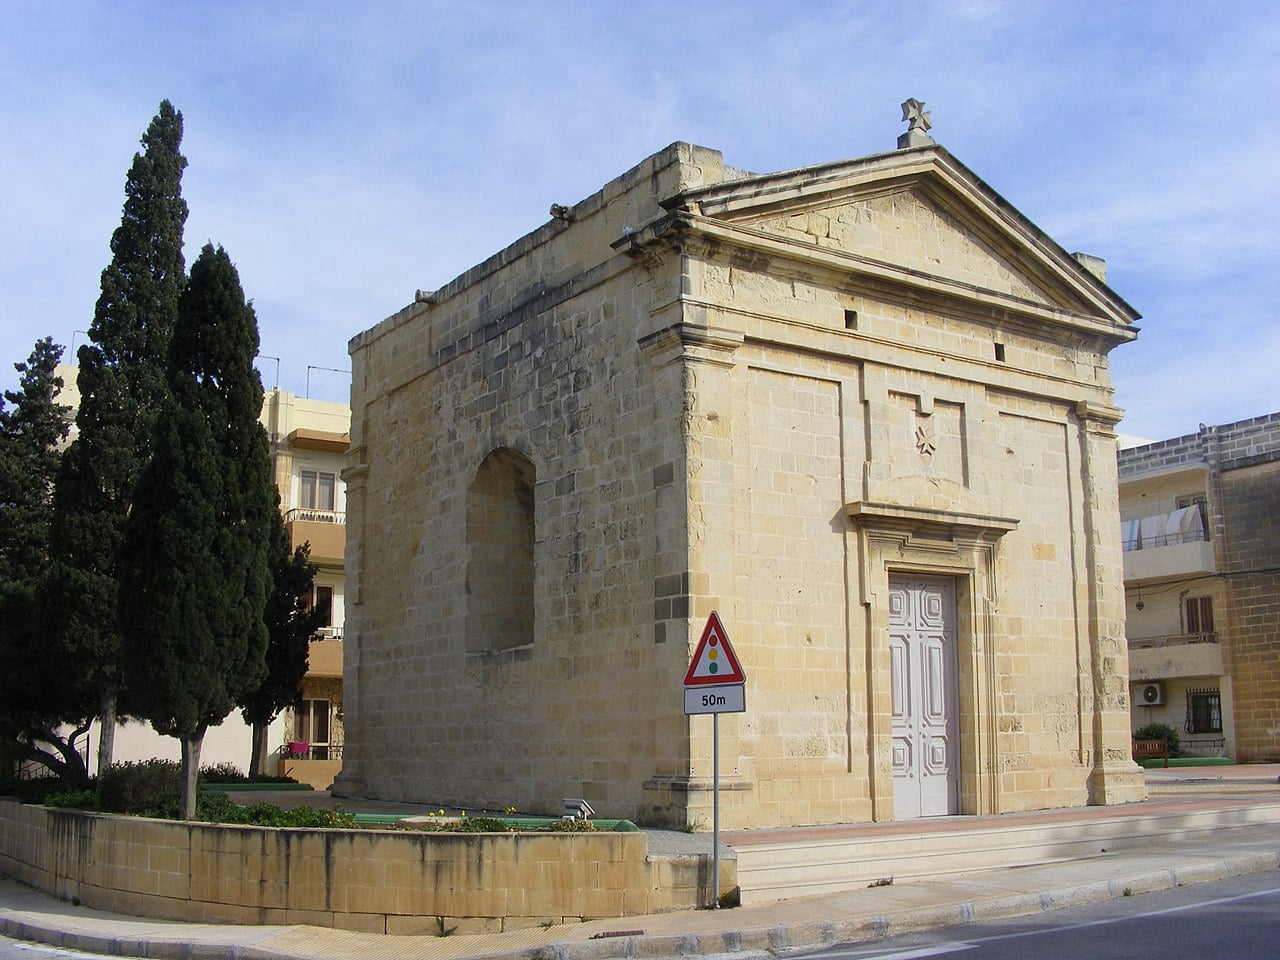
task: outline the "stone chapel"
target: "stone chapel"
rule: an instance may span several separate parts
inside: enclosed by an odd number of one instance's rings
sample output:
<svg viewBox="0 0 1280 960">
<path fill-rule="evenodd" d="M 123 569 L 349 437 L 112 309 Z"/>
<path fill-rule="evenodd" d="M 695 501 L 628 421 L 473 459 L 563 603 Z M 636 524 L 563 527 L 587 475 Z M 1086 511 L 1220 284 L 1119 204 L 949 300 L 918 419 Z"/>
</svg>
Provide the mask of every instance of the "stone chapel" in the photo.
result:
<svg viewBox="0 0 1280 960">
<path fill-rule="evenodd" d="M 1135 337 L 1136 311 L 1107 286 L 1103 261 L 1065 251 L 927 134 L 927 116 L 910 100 L 912 126 L 892 152 L 762 175 L 731 168 L 716 150 L 675 142 L 572 206 L 553 205 L 548 223 L 353 339 L 352 435 L 347 469 L 346 744 L 337 794 L 560 814 L 563 797 L 585 798 L 600 815 L 682 827 L 711 822 L 713 718 L 683 714 L 683 677 L 710 612 L 717 611 L 746 674 L 746 711 L 720 716 L 721 824 L 727 828 L 870 821 L 1128 802 L 1146 796 L 1130 743 L 1113 393 L 1107 353 Z"/>
</svg>

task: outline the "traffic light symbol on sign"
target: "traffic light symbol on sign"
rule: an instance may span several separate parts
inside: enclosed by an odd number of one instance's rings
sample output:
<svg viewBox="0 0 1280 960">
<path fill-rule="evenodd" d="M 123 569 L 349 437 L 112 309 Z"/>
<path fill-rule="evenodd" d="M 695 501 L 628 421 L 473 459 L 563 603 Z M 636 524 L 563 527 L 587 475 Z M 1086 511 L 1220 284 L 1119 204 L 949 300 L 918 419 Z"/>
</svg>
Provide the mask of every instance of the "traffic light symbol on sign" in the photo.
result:
<svg viewBox="0 0 1280 960">
<path fill-rule="evenodd" d="M 712 612 L 691 660 L 685 679 L 685 686 L 717 684 L 736 684 L 745 682 L 745 675 L 730 644 L 728 636 L 716 612 Z"/>
</svg>

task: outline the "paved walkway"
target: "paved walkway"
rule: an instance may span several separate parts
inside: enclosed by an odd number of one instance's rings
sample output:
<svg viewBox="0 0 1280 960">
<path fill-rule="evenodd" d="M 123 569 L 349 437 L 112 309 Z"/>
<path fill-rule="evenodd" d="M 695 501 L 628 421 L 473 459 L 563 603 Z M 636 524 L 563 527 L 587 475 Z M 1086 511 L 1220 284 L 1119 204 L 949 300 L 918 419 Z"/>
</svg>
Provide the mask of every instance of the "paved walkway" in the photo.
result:
<svg viewBox="0 0 1280 960">
<path fill-rule="evenodd" d="M 958 875 L 717 911 L 703 910 L 587 922 L 490 935 L 440 937 L 367 935 L 306 926 L 272 927 L 172 923 L 121 916 L 67 904 L 5 879 L 0 879 L 0 934 L 71 948 L 114 955 L 186 958 L 290 958 L 466 960 L 470 958 L 589 960 L 617 957 L 664 957 L 733 953 L 745 956 L 868 939 L 901 932 L 1037 912 L 1251 872 L 1280 869 L 1280 814 L 1275 821 L 1221 832 L 1168 845 L 1154 835 L 1151 846 L 1067 861 Z M 1280 765 L 1175 769 L 1147 772 L 1152 799 L 1143 804 L 1010 815 L 1022 822 L 1030 817 L 1059 824 L 1116 816 L 1143 817 L 1167 809 L 1211 809 L 1280 803 Z M 724 842 L 738 846 L 795 840 L 799 834 L 826 835 L 863 831 L 894 833 L 963 829 L 965 824 L 953 818 L 910 823 L 725 833 Z M 363 804 L 343 804 L 348 809 L 367 809 Z M 709 841 L 700 835 L 687 842 Z"/>
</svg>

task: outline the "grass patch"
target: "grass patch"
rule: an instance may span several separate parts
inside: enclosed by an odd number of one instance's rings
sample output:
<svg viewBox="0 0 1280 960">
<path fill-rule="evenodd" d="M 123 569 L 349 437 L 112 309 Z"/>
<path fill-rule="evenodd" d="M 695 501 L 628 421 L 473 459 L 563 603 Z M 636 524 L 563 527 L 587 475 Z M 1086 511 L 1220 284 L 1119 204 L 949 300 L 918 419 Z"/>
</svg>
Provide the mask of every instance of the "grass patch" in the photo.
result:
<svg viewBox="0 0 1280 960">
<path fill-rule="evenodd" d="M 1168 762 L 1169 768 L 1184 767 L 1235 766 L 1235 761 L 1230 758 L 1222 757 L 1171 757 Z M 1147 769 L 1163 769 L 1165 764 L 1163 759 L 1149 759 L 1138 761 L 1139 765 Z"/>
<path fill-rule="evenodd" d="M 271 780 L 267 781 L 223 782 L 204 782 L 201 789 L 207 792 L 253 792 L 276 791 L 312 791 L 310 784 L 300 783 L 290 779 L 286 781 Z"/>
</svg>

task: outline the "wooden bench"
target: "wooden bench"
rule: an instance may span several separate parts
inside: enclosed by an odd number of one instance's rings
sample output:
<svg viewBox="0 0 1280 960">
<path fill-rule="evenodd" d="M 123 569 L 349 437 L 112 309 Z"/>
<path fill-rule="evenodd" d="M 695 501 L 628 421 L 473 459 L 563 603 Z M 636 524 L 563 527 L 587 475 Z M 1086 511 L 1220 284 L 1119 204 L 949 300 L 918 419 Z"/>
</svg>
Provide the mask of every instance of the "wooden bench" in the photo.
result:
<svg viewBox="0 0 1280 960">
<path fill-rule="evenodd" d="M 1181 741 L 1181 749 L 1186 753 L 1198 754 L 1207 751 L 1207 756 L 1223 756 L 1225 748 L 1225 738 L 1205 737 L 1184 737 Z"/>
<path fill-rule="evenodd" d="M 1163 739 L 1156 739 L 1138 740 L 1133 740 L 1132 752 L 1133 760 L 1138 761 L 1152 759 L 1164 759 L 1164 767 L 1169 767 L 1169 757 L 1168 742 Z"/>
</svg>

